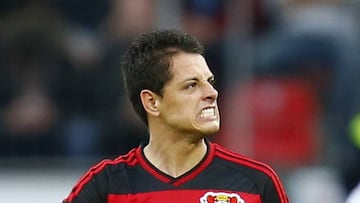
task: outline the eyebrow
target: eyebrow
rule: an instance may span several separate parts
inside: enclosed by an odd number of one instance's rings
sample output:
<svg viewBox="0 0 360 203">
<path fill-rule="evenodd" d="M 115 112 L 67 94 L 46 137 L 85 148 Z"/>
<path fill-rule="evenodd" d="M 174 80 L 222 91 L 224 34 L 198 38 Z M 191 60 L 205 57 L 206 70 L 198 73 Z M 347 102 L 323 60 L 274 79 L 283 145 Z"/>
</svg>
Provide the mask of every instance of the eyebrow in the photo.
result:
<svg viewBox="0 0 360 203">
<path fill-rule="evenodd" d="M 179 83 L 183 83 L 189 81 L 200 81 L 198 77 L 190 77 L 192 78 L 187 78 L 183 80 L 176 82 Z M 208 77 L 206 81 L 215 79 L 215 77 L 216 76 L 212 75 Z"/>
</svg>

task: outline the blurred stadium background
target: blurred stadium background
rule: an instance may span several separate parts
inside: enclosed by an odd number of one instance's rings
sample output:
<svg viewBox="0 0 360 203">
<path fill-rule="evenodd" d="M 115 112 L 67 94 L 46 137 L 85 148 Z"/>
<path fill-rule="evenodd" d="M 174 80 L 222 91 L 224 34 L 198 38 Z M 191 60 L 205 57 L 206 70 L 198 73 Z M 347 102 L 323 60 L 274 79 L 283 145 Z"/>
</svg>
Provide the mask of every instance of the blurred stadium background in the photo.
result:
<svg viewBox="0 0 360 203">
<path fill-rule="evenodd" d="M 356 0 L 225 0 L 100 0 L 0 0 L 0 193 L 2 202 L 61 202 L 78 178 L 93 164 L 104 158 L 112 158 L 124 153 L 146 139 L 146 130 L 132 111 L 123 93 L 119 64 L 120 56 L 134 36 L 153 29 L 178 28 L 196 36 L 205 45 L 207 62 L 217 77 L 217 87 L 220 91 L 220 108 L 222 116 L 222 131 L 211 139 L 234 150 L 270 164 L 278 170 L 285 184 L 292 203 L 315 202 L 342 203 L 360 179 L 360 91 L 360 56 L 360 2 Z"/>
</svg>

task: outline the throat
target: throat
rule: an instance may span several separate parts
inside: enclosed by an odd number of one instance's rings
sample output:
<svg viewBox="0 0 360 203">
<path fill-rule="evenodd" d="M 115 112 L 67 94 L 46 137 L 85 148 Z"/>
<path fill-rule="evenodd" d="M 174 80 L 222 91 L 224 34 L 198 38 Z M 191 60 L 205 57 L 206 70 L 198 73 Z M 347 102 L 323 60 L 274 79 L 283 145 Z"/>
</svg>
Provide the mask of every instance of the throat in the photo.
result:
<svg viewBox="0 0 360 203">
<path fill-rule="evenodd" d="M 162 172 L 174 178 L 180 177 L 190 171 L 198 165 L 203 159 L 206 155 L 207 151 L 207 146 L 204 141 L 198 145 L 192 146 L 187 146 L 190 148 L 180 148 L 177 146 L 170 147 L 168 150 L 159 150 L 159 148 L 153 148 L 150 144 L 144 148 L 144 154 L 147 160 L 156 168 Z"/>
</svg>

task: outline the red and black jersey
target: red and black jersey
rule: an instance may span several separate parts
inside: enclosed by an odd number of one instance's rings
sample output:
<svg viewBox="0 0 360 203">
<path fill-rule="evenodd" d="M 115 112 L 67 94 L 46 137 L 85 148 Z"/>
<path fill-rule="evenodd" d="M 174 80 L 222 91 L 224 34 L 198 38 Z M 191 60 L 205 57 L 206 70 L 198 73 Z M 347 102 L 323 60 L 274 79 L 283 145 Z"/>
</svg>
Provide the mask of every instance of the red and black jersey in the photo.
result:
<svg viewBox="0 0 360 203">
<path fill-rule="evenodd" d="M 214 143 L 207 142 L 208 147 L 207 154 L 199 164 L 191 170 L 179 177 L 174 178 L 160 171 L 149 162 L 145 157 L 143 153 L 143 147 L 141 146 L 132 150 L 126 155 L 121 156 L 113 160 L 105 160 L 90 169 L 78 182 L 63 203 L 160 203 L 274 203 L 287 203 L 289 202 L 284 190 L 283 186 L 275 172 L 267 165 L 232 152 Z"/>
</svg>

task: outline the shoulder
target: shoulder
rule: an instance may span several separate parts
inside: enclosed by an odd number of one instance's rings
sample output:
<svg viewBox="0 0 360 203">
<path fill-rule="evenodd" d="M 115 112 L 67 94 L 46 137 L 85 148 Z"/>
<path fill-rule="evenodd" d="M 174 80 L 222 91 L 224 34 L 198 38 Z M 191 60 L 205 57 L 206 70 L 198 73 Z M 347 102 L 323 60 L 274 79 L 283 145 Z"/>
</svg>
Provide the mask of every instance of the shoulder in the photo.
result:
<svg viewBox="0 0 360 203">
<path fill-rule="evenodd" d="M 230 165 L 231 165 L 237 168 L 241 169 L 242 172 L 247 173 L 251 176 L 256 177 L 266 176 L 266 177 L 271 179 L 273 181 L 277 182 L 279 181 L 279 177 L 271 166 L 263 162 L 259 161 L 256 160 L 244 155 L 235 152 L 231 150 L 219 145 L 215 143 L 212 143 L 213 146 L 215 150 L 215 157 L 216 157 L 225 161 Z"/>
<path fill-rule="evenodd" d="M 245 175 L 253 181 L 257 186 L 263 196 L 264 199 L 271 199 L 275 202 L 288 202 L 288 200 L 282 183 L 278 175 L 271 166 L 267 164 L 260 161 L 255 160 L 251 158 L 232 151 L 217 144 L 212 143 L 214 150 L 214 156 L 218 161 L 223 163 L 232 168 L 240 173 Z"/>
<path fill-rule="evenodd" d="M 116 174 L 119 170 L 136 165 L 138 163 L 138 159 L 136 155 L 139 148 L 134 148 L 125 155 L 122 155 L 114 159 L 105 159 L 99 162 L 95 165 L 91 167 L 88 171 L 81 176 L 73 188 L 71 192 L 68 197 L 63 202 L 72 202 L 73 199 L 81 194 L 92 195 L 100 194 L 104 194 L 110 189 L 105 187 L 109 185 L 108 182 L 112 174 Z M 97 190 L 101 189 L 101 191 Z"/>
<path fill-rule="evenodd" d="M 140 148 L 135 148 L 131 150 L 126 154 L 117 157 L 114 159 L 105 159 L 99 162 L 88 170 L 87 174 L 93 176 L 102 172 L 106 171 L 110 171 L 121 168 L 126 167 L 133 166 L 139 163 L 138 162 L 137 152 Z"/>
</svg>

